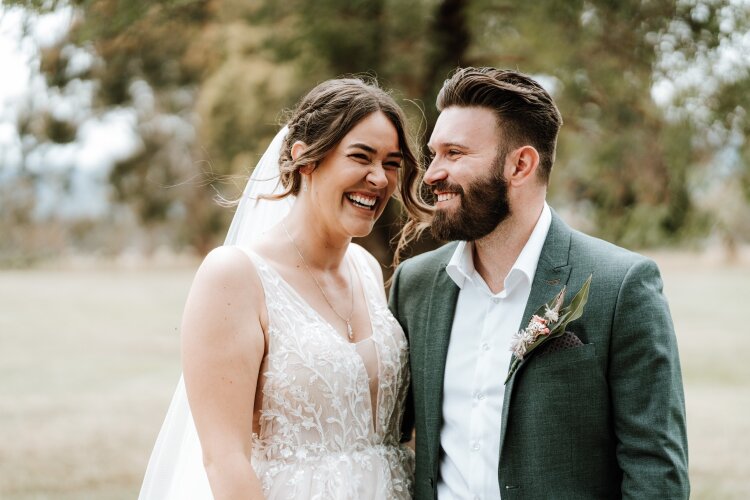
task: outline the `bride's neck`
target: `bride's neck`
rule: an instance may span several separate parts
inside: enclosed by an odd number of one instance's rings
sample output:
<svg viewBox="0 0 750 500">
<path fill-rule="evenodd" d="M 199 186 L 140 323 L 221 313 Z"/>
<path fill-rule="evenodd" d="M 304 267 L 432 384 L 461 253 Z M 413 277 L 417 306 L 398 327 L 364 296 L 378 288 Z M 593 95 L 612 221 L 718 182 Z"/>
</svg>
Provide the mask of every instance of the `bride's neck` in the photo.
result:
<svg viewBox="0 0 750 500">
<path fill-rule="evenodd" d="M 339 268 L 352 238 L 332 232 L 318 219 L 309 211 L 301 210 L 295 205 L 287 216 L 282 222 L 282 235 L 286 231 L 301 254 L 309 267 L 322 270 L 330 270 Z"/>
</svg>

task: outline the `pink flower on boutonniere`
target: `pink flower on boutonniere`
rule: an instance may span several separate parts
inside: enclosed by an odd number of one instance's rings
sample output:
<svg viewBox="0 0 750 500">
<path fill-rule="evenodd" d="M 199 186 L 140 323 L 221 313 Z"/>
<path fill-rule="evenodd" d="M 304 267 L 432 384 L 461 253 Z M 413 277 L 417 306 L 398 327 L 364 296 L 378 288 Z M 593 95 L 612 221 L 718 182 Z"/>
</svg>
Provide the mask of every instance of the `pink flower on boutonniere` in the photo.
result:
<svg viewBox="0 0 750 500">
<path fill-rule="evenodd" d="M 547 325 L 549 320 L 546 319 L 537 315 L 533 315 L 526 329 L 520 331 L 514 335 L 511 345 L 511 350 L 517 358 L 522 359 L 526 353 L 529 345 L 536 341 L 541 336 L 548 335 L 550 331 Z"/>
<path fill-rule="evenodd" d="M 592 278 L 591 274 L 567 307 L 562 307 L 566 290 L 566 286 L 548 303 L 541 306 L 531 318 L 526 328 L 513 335 L 510 349 L 515 355 L 505 382 L 509 380 L 524 358 L 536 348 L 551 339 L 561 336 L 565 331 L 567 324 L 581 316 L 588 297 L 588 292 Z"/>
</svg>

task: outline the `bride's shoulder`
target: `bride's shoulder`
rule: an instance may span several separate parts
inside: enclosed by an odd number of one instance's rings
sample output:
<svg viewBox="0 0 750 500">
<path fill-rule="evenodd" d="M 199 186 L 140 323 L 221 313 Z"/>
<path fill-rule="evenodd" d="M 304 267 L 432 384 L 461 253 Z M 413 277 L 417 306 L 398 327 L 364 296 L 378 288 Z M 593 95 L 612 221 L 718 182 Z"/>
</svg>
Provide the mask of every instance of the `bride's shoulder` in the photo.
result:
<svg viewBox="0 0 750 500">
<path fill-rule="evenodd" d="M 263 292 L 252 261 L 240 248 L 226 246 L 214 249 L 206 255 L 197 272 L 189 292 L 182 318 L 181 331 L 183 365 L 198 373 L 207 376 L 205 370 L 214 371 L 235 350 L 246 356 L 262 356 L 264 350 L 266 319 Z"/>
<path fill-rule="evenodd" d="M 218 287 L 229 292 L 255 287 L 260 284 L 259 278 L 254 264 L 246 250 L 237 246 L 219 246 L 208 253 L 203 260 L 197 272 L 194 285 L 204 285 L 210 288 Z"/>
<path fill-rule="evenodd" d="M 183 317 L 183 333 L 197 332 L 199 337 L 211 332 L 220 336 L 222 329 L 216 325 L 248 325 L 247 318 L 256 314 L 262 326 L 265 320 L 264 296 L 262 284 L 250 256 L 241 247 L 223 246 L 213 250 L 206 255 L 197 272 L 190 289 Z"/>
</svg>

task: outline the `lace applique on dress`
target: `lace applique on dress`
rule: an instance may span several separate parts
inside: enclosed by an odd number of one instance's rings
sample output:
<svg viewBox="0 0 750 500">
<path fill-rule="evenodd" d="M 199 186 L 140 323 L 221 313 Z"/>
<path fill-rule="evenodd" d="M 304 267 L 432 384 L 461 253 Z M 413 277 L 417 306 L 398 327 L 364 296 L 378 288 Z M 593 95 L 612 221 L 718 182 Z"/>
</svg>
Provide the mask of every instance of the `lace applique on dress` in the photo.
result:
<svg viewBox="0 0 750 500">
<path fill-rule="evenodd" d="M 373 336 L 356 344 L 349 343 L 327 322 L 261 257 L 251 253 L 263 285 L 269 321 L 268 327 L 269 347 L 261 367 L 262 401 L 259 433 L 254 437 L 252 463 L 262 483 L 266 498 L 333 499 L 411 499 L 411 483 L 413 476 L 413 452 L 399 443 L 401 418 L 409 380 L 407 344 L 402 329 L 388 309 L 381 286 L 368 264 L 361 248 L 351 244 L 348 253 L 360 278 L 368 306 Z"/>
</svg>

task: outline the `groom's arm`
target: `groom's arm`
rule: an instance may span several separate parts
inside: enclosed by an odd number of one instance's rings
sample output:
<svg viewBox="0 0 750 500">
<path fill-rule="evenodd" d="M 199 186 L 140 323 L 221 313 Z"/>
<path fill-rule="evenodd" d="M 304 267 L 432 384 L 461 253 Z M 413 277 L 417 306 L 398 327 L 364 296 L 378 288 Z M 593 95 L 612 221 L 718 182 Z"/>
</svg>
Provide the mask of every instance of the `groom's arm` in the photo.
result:
<svg viewBox="0 0 750 500">
<path fill-rule="evenodd" d="M 405 404 L 405 408 L 401 428 L 401 442 L 408 442 L 412 440 L 415 421 L 414 412 L 414 404 L 412 390 L 412 385 L 410 382 Z M 393 315 L 401 325 L 408 341 L 409 337 L 407 326 L 407 322 L 402 319 L 399 314 L 399 291 L 401 270 L 403 265 L 400 265 L 396 270 L 391 281 L 391 285 L 389 295 L 389 307 Z"/>
<path fill-rule="evenodd" d="M 684 397 L 676 339 L 668 305 L 662 291 L 662 281 L 657 267 L 651 260 L 643 259 L 634 264 L 626 274 L 619 291 L 613 325 L 609 372 L 615 431 L 618 440 L 617 459 L 623 473 L 622 498 L 688 498 L 689 492 L 686 425 Z"/>
</svg>

